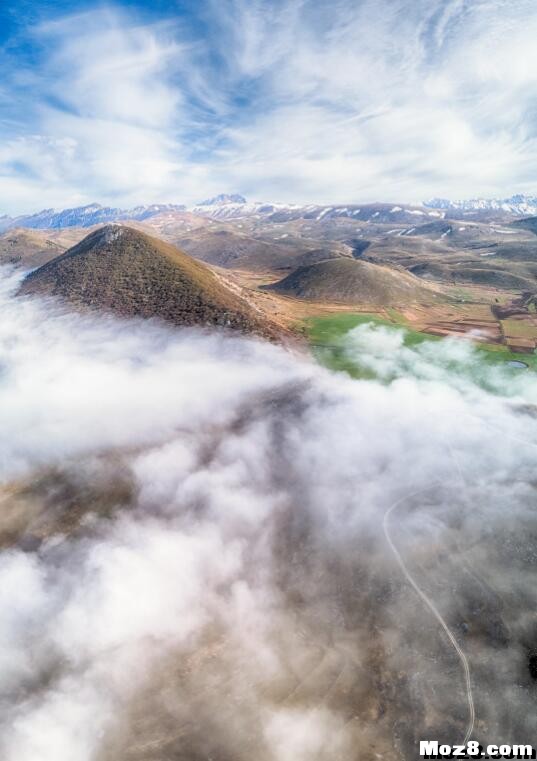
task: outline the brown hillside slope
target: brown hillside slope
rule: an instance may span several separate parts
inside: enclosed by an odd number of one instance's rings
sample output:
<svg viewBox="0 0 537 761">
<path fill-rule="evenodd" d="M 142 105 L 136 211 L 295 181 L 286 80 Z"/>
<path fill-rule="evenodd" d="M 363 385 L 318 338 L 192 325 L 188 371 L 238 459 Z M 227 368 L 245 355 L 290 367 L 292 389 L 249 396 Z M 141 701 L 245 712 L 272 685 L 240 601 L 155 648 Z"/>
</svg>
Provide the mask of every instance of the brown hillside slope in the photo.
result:
<svg viewBox="0 0 537 761">
<path fill-rule="evenodd" d="M 227 327 L 269 336 L 274 334 L 274 328 L 212 270 L 170 245 L 134 229 L 120 225 L 108 225 L 92 233 L 71 249 L 28 275 L 20 289 L 20 294 L 40 294 L 60 297 L 75 306 L 111 311 L 123 316 L 156 317 L 180 325 L 205 325 Z"/>
<path fill-rule="evenodd" d="M 0 235 L 0 264 L 11 264 L 27 269 L 38 267 L 59 256 L 86 236 L 94 229 L 72 227 L 50 230 L 19 228 L 12 228 Z"/>
<path fill-rule="evenodd" d="M 318 246 L 296 237 L 289 238 L 286 242 L 262 240 L 231 230 L 210 230 L 205 229 L 177 237 L 171 241 L 192 256 L 207 263 L 226 268 L 250 271 L 265 271 L 291 270 L 301 265 L 308 264 L 324 259 L 335 258 L 343 255 L 338 249 L 343 247 L 335 243 Z"/>
<path fill-rule="evenodd" d="M 63 253 L 67 247 L 54 240 L 44 232 L 18 228 L 14 228 L 0 235 L 0 264 L 11 264 L 29 268 L 41 265 Z"/>
<path fill-rule="evenodd" d="M 359 303 L 380 305 L 401 304 L 416 301 L 428 302 L 435 299 L 438 294 L 417 278 L 405 272 L 367 262 L 345 258 L 340 258 L 321 262 L 307 266 L 300 267 L 283 279 L 266 287 L 279 293 L 297 298 L 350 303 Z"/>
</svg>

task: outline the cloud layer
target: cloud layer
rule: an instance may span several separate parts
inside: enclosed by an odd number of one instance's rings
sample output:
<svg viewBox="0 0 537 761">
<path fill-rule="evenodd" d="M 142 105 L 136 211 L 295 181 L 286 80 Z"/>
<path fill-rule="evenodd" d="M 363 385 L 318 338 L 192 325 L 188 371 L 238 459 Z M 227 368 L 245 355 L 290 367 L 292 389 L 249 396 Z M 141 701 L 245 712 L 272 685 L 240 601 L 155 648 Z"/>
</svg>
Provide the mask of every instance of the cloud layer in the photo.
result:
<svg viewBox="0 0 537 761">
<path fill-rule="evenodd" d="M 349 337 L 348 347 L 391 382 L 352 381 L 262 342 L 193 331 L 175 331 L 155 324 L 71 315 L 53 303 L 12 298 L 19 276 L 2 275 L 0 301 L 0 404 L 4 412 L 0 443 L 0 653 L 1 757 L 7 761 L 154 761 L 210 757 L 290 761 L 416 757 L 416 741 L 426 736 L 452 743 L 461 741 L 469 721 L 463 674 L 451 644 L 401 572 L 383 532 L 383 521 L 390 507 L 389 534 L 418 583 L 435 602 L 469 659 L 477 719 L 473 736 L 484 742 L 531 742 L 536 685 L 529 668 L 536 653 L 534 561 L 536 426 L 533 377 L 522 374 L 514 396 L 486 392 L 469 379 L 453 387 L 450 371 L 465 353 L 441 342 L 420 357 L 413 373 L 396 337 L 363 327 Z M 392 364 L 380 364 L 387 350 Z"/>
<path fill-rule="evenodd" d="M 144 5 L 72 12 L 23 24 L 3 50 L 5 119 L 0 156 L 3 208 L 7 211 L 29 210 L 41 205 L 68 205 L 96 199 L 126 204 L 144 201 L 194 201 L 224 189 L 235 189 L 260 198 L 294 201 L 418 200 L 431 195 L 507 195 L 515 191 L 535 191 L 536 151 L 534 114 L 537 85 L 533 67 L 528 66 L 537 27 L 537 14 L 532 0 L 426 1 L 339 1 L 327 8 L 308 0 L 230 0 L 198 6 L 188 4 L 182 12 L 143 14 Z"/>
</svg>

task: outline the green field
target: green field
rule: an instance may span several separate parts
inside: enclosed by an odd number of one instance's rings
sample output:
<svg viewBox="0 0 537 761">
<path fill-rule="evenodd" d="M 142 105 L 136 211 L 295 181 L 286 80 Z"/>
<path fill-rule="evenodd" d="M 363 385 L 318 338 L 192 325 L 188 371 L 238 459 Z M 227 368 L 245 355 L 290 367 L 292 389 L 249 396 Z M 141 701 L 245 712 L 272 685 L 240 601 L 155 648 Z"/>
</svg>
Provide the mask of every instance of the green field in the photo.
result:
<svg viewBox="0 0 537 761">
<path fill-rule="evenodd" d="M 347 313 L 307 319 L 305 323 L 306 334 L 312 347 L 313 354 L 320 363 L 333 370 L 344 371 L 356 378 L 377 378 L 376 373 L 369 367 L 365 367 L 354 357 L 350 357 L 346 348 L 347 344 L 345 337 L 356 326 L 369 324 L 404 330 L 403 346 L 407 348 L 416 348 L 425 343 L 439 342 L 444 339 L 407 328 L 403 317 L 393 309 L 390 315 L 393 321 L 369 314 L 357 314 Z M 445 362 L 446 369 L 471 378 L 482 385 L 487 366 L 503 367 L 511 374 L 516 375 L 527 371 L 523 369 L 510 367 L 506 362 L 514 360 L 525 362 L 531 370 L 537 371 L 537 355 L 515 354 L 502 345 L 473 343 L 476 353 L 472 366 L 464 369 L 455 363 Z"/>
</svg>

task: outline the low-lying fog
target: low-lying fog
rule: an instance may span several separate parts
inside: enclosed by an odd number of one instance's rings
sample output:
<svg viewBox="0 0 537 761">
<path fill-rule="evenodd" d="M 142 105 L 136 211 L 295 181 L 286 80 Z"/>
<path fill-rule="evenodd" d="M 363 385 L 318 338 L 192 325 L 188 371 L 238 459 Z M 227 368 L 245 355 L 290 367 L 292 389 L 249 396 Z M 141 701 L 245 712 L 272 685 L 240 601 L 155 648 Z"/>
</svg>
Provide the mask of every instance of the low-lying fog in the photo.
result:
<svg viewBox="0 0 537 761">
<path fill-rule="evenodd" d="M 373 364 L 397 362 L 397 381 L 354 381 L 280 349 L 256 341 L 100 317 L 74 316 L 53 303 L 14 298 L 19 276 L 3 271 L 0 286 L 0 479 L 0 757 L 5 761 L 336 761 L 415 758 L 419 738 L 462 743 L 471 722 L 471 699 L 476 706 L 472 737 L 483 742 L 533 742 L 537 687 L 537 522 L 536 513 L 537 417 L 535 376 L 530 371 L 516 376 L 508 395 L 486 392 L 439 359 L 468 349 L 460 344 L 439 342 L 419 373 L 390 335 L 379 338 L 370 327 L 349 336 L 349 348 Z M 461 658 L 441 623 L 408 578 L 435 607 L 470 666 L 470 692 Z"/>
</svg>

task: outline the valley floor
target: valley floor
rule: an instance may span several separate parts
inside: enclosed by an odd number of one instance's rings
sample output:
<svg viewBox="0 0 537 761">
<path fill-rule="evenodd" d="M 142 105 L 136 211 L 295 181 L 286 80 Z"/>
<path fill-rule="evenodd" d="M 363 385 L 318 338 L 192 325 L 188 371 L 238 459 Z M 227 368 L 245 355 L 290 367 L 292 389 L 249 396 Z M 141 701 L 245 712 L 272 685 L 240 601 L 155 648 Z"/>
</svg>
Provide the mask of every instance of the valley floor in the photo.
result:
<svg viewBox="0 0 537 761">
<path fill-rule="evenodd" d="M 462 288 L 444 286 L 445 301 L 432 301 L 427 304 L 408 304 L 395 307 L 307 300 L 283 296 L 259 288 L 272 280 L 269 273 L 234 272 L 233 276 L 252 305 L 282 327 L 308 334 L 312 318 L 327 318 L 327 325 L 333 317 L 337 326 L 339 315 L 371 315 L 390 324 L 397 325 L 426 336 L 467 338 L 498 354 L 498 359 L 507 360 L 513 355 L 524 354 L 523 360 L 533 365 L 532 355 L 537 347 L 537 313 L 529 311 L 503 319 L 495 314 L 495 307 L 508 305 L 519 297 L 520 293 L 475 286 Z"/>
</svg>

